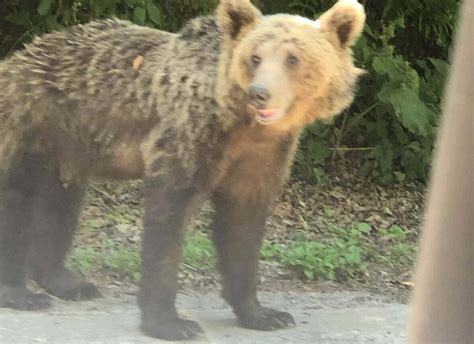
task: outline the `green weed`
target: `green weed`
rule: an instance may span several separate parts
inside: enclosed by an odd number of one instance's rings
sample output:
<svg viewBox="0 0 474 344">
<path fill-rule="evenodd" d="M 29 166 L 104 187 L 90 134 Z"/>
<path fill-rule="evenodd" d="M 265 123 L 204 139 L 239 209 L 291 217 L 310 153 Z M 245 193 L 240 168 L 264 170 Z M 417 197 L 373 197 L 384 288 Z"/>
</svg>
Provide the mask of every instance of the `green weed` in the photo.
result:
<svg viewBox="0 0 474 344">
<path fill-rule="evenodd" d="M 203 271 L 209 271 L 214 269 L 216 264 L 216 256 L 213 244 L 206 234 L 201 232 L 193 231 L 188 233 L 186 237 L 184 250 L 183 255 L 183 260 L 185 264 L 194 268 L 195 269 Z"/>
<path fill-rule="evenodd" d="M 334 230 L 339 234 L 332 239 L 326 242 L 319 242 L 312 240 L 305 236 L 299 238 L 286 244 L 276 243 L 278 244 L 264 243 L 261 254 L 263 259 L 274 259 L 295 270 L 304 274 L 307 278 L 312 279 L 318 278 L 331 280 L 349 277 L 354 277 L 367 271 L 368 262 L 364 253 L 364 236 L 370 232 L 370 227 L 366 224 L 358 224 L 349 230 L 345 230 L 335 227 Z"/>
<path fill-rule="evenodd" d="M 376 231 L 367 223 L 356 223 L 350 229 L 334 226 L 325 234 L 324 239 L 318 240 L 311 231 L 306 230 L 295 232 L 290 239 L 279 243 L 264 242 L 261 252 L 261 260 L 272 260 L 277 261 L 287 267 L 300 273 L 308 279 L 339 280 L 350 278 L 357 278 L 367 273 L 370 264 L 381 263 L 397 267 L 412 266 L 416 252 L 415 245 L 407 241 L 406 231 L 396 226 Z M 69 260 L 69 266 L 75 270 L 87 273 L 102 271 L 106 271 L 122 278 L 128 278 L 134 281 L 138 281 L 140 277 L 141 264 L 140 249 L 137 244 L 130 245 L 116 244 L 110 239 L 101 239 L 100 249 L 91 245 L 77 247 L 73 250 Z M 212 242 L 205 233 L 197 231 L 187 233 L 183 254 L 183 265 L 202 272 L 214 271 L 216 264 L 216 254 Z"/>
<path fill-rule="evenodd" d="M 113 239 L 103 238 L 97 245 L 92 244 L 75 247 L 70 254 L 67 264 L 72 269 L 86 274 L 101 271 L 109 272 L 120 278 L 128 278 L 136 282 L 140 279 L 141 273 L 141 262 L 140 247 L 135 244 L 118 244 L 113 242 Z M 214 248 L 212 243 L 204 233 L 194 231 L 189 233 L 186 237 L 183 253 L 183 263 L 189 267 L 201 271 L 209 271 L 214 269 L 216 260 Z"/>
</svg>

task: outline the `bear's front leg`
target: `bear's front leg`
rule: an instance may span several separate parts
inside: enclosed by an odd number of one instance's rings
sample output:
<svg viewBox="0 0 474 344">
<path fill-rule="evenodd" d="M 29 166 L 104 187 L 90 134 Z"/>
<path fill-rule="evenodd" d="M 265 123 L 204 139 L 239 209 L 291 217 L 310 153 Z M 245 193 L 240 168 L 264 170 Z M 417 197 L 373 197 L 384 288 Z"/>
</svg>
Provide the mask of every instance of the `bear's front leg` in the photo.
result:
<svg viewBox="0 0 474 344">
<path fill-rule="evenodd" d="M 287 327 L 295 324 L 292 316 L 288 313 L 261 306 L 257 298 L 258 270 L 259 254 L 262 241 L 269 202 L 269 198 L 264 193 L 254 192 L 246 196 L 245 193 L 234 192 L 221 188 L 215 194 L 213 200 L 215 207 L 215 212 L 213 222 L 213 234 L 219 258 L 219 266 L 223 281 L 223 290 L 222 295 L 232 307 L 242 326 L 247 328 L 268 331 Z"/>
<path fill-rule="evenodd" d="M 195 196 L 194 188 L 176 188 L 162 185 L 159 180 L 148 180 L 145 184 L 145 212 L 143 246 L 143 274 L 141 288 L 138 298 L 142 318 L 141 327 L 144 333 L 152 337 L 168 340 L 181 340 L 195 337 L 203 331 L 197 322 L 180 318 L 175 307 L 175 302 L 178 286 L 178 270 L 181 259 L 185 221 L 190 212 Z"/>
</svg>

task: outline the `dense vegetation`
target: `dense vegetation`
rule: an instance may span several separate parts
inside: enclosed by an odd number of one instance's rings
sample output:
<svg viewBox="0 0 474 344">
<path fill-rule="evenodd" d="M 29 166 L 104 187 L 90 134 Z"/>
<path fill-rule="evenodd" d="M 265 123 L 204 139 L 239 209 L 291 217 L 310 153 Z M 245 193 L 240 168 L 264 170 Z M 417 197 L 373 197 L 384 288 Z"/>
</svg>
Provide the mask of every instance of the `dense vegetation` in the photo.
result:
<svg viewBox="0 0 474 344">
<path fill-rule="evenodd" d="M 355 104 L 332 124 L 316 124 L 305 132 L 297 158 L 296 174 L 313 180 L 320 180 L 326 168 L 339 157 L 350 154 L 366 174 L 386 183 L 408 179 L 425 181 L 428 175 L 440 110 L 440 102 L 447 70 L 459 0 L 386 0 L 361 0 L 366 9 L 368 17 L 366 28 L 363 36 L 356 46 L 355 53 L 359 65 L 366 69 L 368 74 L 362 79 Z M 112 16 L 128 19 L 136 23 L 173 31 L 178 30 L 185 20 L 196 15 L 209 12 L 215 7 L 217 0 L 3 0 L 0 4 L 0 57 L 6 56 L 39 34 L 96 18 Z M 254 0 L 267 13 L 284 12 L 297 13 L 312 18 L 331 6 L 334 0 Z"/>
</svg>

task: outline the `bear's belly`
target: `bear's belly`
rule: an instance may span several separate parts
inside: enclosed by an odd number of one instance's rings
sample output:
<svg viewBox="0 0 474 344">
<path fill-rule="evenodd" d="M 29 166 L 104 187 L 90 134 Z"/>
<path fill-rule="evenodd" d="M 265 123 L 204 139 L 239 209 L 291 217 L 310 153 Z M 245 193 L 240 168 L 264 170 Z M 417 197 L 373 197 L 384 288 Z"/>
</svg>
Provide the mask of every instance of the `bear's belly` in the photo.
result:
<svg viewBox="0 0 474 344">
<path fill-rule="evenodd" d="M 107 149 L 95 149 L 89 150 L 80 145 L 73 145 L 70 140 L 67 144 L 59 145 L 48 151 L 36 151 L 39 153 L 45 153 L 49 157 L 49 163 L 59 167 L 60 179 L 65 185 L 75 181 L 80 181 L 84 182 L 88 180 L 102 181 L 111 180 L 122 180 L 139 179 L 143 177 L 144 173 L 144 165 L 142 153 L 139 148 L 140 142 L 120 142 Z"/>
</svg>

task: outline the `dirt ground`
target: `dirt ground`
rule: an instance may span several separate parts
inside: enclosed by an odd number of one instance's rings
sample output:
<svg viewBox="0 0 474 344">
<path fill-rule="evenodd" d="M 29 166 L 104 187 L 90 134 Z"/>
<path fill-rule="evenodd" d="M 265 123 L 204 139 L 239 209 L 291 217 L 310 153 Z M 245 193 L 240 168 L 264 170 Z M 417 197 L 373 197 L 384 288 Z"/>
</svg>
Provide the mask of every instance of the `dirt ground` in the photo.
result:
<svg viewBox="0 0 474 344">
<path fill-rule="evenodd" d="M 349 163 L 339 163 L 324 183 L 316 185 L 300 181 L 290 180 L 281 196 L 275 200 L 267 225 L 266 239 L 270 242 L 283 242 L 299 231 L 310 231 L 315 239 L 323 242 L 326 238 L 329 226 L 347 227 L 358 222 L 369 223 L 376 232 L 394 226 L 400 226 L 406 230 L 408 243 L 416 245 L 423 211 L 424 186 L 412 183 L 406 183 L 393 186 L 384 186 L 366 181 Z M 394 300 L 406 302 L 412 286 L 413 265 L 400 267 L 373 263 L 364 276 L 338 279 L 334 281 L 309 280 L 276 262 L 266 261 L 261 263 L 261 289 L 267 291 L 317 291 L 364 290 L 390 297 Z M 142 206 L 140 195 L 140 182 L 124 184 L 93 185 L 90 190 L 87 203 L 83 213 L 83 226 L 87 226 L 92 220 L 100 227 L 98 231 L 81 230 L 75 245 L 92 244 L 97 245 L 99 235 L 109 234 L 115 243 L 120 243 L 124 245 L 140 243 Z M 206 291 L 215 289 L 219 286 L 217 273 L 208 271 L 204 273 L 185 266 L 180 273 L 180 281 L 184 289 Z M 136 288 L 134 284 L 113 274 L 103 271 L 86 276 L 99 285 L 128 290 Z M 207 231 L 212 212 L 210 205 L 206 202 L 192 221 L 189 230 Z M 110 213 L 113 208 L 126 205 L 125 221 L 119 225 L 109 222 L 104 214 Z M 382 246 L 391 244 L 374 238 L 376 245 Z"/>
<path fill-rule="evenodd" d="M 272 332 L 264 332 L 248 330 L 238 327 L 235 318 L 230 309 L 214 292 L 203 293 L 189 292 L 179 294 L 177 303 L 182 316 L 199 321 L 206 333 L 191 343 L 237 344 L 242 343 L 289 343 L 350 344 L 365 343 L 402 344 L 405 340 L 408 309 L 406 305 L 391 302 L 384 298 L 366 293 L 342 292 L 327 293 L 305 292 L 274 292 L 262 293 L 261 298 L 263 303 L 292 313 L 296 321 L 296 327 Z M 139 330 L 139 312 L 134 298 L 128 295 L 122 294 L 114 297 L 109 296 L 94 301 L 82 302 L 64 302 L 57 300 L 51 310 L 39 312 L 20 312 L 7 309 L 0 309 L 0 342 L 5 344 L 42 343 L 100 344 L 107 343 L 157 343 L 162 342 L 145 336 Z"/>
</svg>

